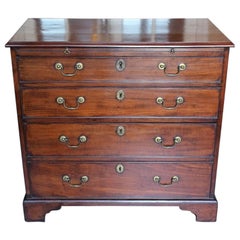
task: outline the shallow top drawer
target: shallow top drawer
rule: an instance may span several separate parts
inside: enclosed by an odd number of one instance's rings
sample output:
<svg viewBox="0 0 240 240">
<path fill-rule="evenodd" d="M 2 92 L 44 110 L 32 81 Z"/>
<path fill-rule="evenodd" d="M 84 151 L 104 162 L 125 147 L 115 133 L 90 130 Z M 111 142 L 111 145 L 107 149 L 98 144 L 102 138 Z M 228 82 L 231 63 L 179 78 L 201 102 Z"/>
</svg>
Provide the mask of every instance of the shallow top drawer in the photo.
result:
<svg viewBox="0 0 240 240">
<path fill-rule="evenodd" d="M 47 58 L 35 57 L 22 57 L 18 59 L 18 65 L 20 81 L 43 82 L 57 82 L 61 81 L 68 82 L 92 83 L 97 84 L 97 81 L 102 80 L 99 84 L 110 83 L 114 84 L 121 81 L 121 84 L 126 83 L 133 83 L 135 84 L 139 82 L 156 83 L 178 83 L 189 84 L 198 82 L 200 84 L 215 84 L 221 81 L 223 58 L 221 57 L 146 57 L 121 57 L 97 58 L 51 57 Z"/>
<path fill-rule="evenodd" d="M 69 57 L 117 57 L 121 56 L 130 57 L 183 57 L 224 57 L 224 48 L 216 47 L 212 48 L 194 47 L 184 48 L 186 47 L 152 47 L 148 48 L 144 47 L 133 47 L 135 46 L 127 47 L 119 47 L 121 48 L 107 46 L 109 47 L 95 47 L 91 48 L 87 47 L 57 47 L 27 48 L 18 47 L 20 48 L 13 48 L 17 56 L 22 57 Z"/>
</svg>

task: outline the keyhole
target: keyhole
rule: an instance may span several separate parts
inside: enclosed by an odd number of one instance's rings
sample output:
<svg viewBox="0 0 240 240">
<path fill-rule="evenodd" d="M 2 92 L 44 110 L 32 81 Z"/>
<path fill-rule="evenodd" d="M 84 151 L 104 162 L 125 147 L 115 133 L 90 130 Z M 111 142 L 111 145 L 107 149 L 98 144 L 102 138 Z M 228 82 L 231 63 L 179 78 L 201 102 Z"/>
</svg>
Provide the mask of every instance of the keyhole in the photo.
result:
<svg viewBox="0 0 240 240">
<path fill-rule="evenodd" d="M 119 63 L 119 69 L 122 70 L 123 66 L 123 64 L 121 60 Z"/>
</svg>

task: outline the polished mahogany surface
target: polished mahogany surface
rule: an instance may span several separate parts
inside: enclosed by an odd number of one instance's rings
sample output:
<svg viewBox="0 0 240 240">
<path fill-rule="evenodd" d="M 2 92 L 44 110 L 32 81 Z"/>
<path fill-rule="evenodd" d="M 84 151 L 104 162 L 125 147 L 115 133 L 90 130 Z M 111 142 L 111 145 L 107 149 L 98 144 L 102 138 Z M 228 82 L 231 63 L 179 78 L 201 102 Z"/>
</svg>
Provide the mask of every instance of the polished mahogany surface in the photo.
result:
<svg viewBox="0 0 240 240">
<path fill-rule="evenodd" d="M 233 46 L 233 44 L 212 22 L 207 19 L 81 19 L 81 21 L 78 19 L 28 19 L 12 38 L 5 46 L 14 47 L 34 46 L 75 46 L 124 46 L 128 45 L 143 46 L 173 46 L 177 45 L 192 46 L 198 45 L 199 46 Z"/>
</svg>

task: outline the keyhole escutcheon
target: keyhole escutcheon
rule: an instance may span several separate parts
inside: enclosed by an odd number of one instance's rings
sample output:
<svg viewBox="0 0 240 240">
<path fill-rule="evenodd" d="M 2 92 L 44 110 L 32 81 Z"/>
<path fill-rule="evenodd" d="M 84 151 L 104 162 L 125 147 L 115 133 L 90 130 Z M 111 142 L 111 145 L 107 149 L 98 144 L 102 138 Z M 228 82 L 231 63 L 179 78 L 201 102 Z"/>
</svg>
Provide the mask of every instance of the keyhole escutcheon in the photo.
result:
<svg viewBox="0 0 240 240">
<path fill-rule="evenodd" d="M 118 59 L 116 62 L 115 66 L 117 71 L 119 71 L 119 72 L 123 71 L 126 67 L 125 61 L 122 59 Z"/>
<path fill-rule="evenodd" d="M 125 97 L 125 92 L 122 90 L 118 90 L 116 93 L 116 99 L 119 101 L 123 101 Z"/>
<path fill-rule="evenodd" d="M 123 126 L 119 126 L 116 128 L 116 132 L 119 137 L 120 135 L 120 137 L 125 135 L 125 127 Z"/>
<path fill-rule="evenodd" d="M 120 174 L 124 172 L 125 168 L 124 168 L 123 164 L 117 164 L 115 168 L 116 172 Z"/>
</svg>

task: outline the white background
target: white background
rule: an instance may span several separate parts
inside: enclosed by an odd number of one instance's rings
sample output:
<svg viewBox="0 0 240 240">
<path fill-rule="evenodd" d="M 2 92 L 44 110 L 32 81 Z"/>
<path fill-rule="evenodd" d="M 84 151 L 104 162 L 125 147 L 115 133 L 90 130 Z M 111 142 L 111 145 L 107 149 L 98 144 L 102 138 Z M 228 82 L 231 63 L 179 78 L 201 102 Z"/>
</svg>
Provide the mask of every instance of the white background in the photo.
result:
<svg viewBox="0 0 240 240">
<path fill-rule="evenodd" d="M 219 0 L 196 1 L 192 0 L 171 0 L 159 1 L 149 0 L 145 1 L 123 0 L 114 1 L 94 0 L 76 1 L 72 0 L 62 1 L 57 0 L 41 1 L 13 0 L 9 1 L 1 1 L 0 6 L 1 11 L 0 18 L 0 108 L 1 115 L 0 120 L 0 220 L 0 239 L 23 239 L 27 240 L 50 239 L 66 240 L 77 239 L 165 239 L 217 239 L 221 237 L 231 239 L 240 239 L 240 223 L 239 219 L 240 211 L 239 199 L 240 185 L 239 157 L 240 139 L 240 54 L 240 32 L 239 27 L 240 17 L 238 5 L 238 1 L 234 0 L 223 1 Z M 216 190 L 216 194 L 219 202 L 218 219 L 216 223 L 203 223 L 195 222 L 195 216 L 187 211 L 182 211 L 177 207 L 64 207 L 59 211 L 53 211 L 46 215 L 46 223 L 26 223 L 23 216 L 22 201 L 25 192 L 22 171 L 13 85 L 9 49 L 4 48 L 4 45 L 25 20 L 30 17 L 42 17 L 111 18 L 129 17 L 152 18 L 188 18 L 193 17 L 208 18 L 235 43 L 235 47 L 230 52 L 227 89 L 226 93 L 222 134 Z"/>
</svg>

